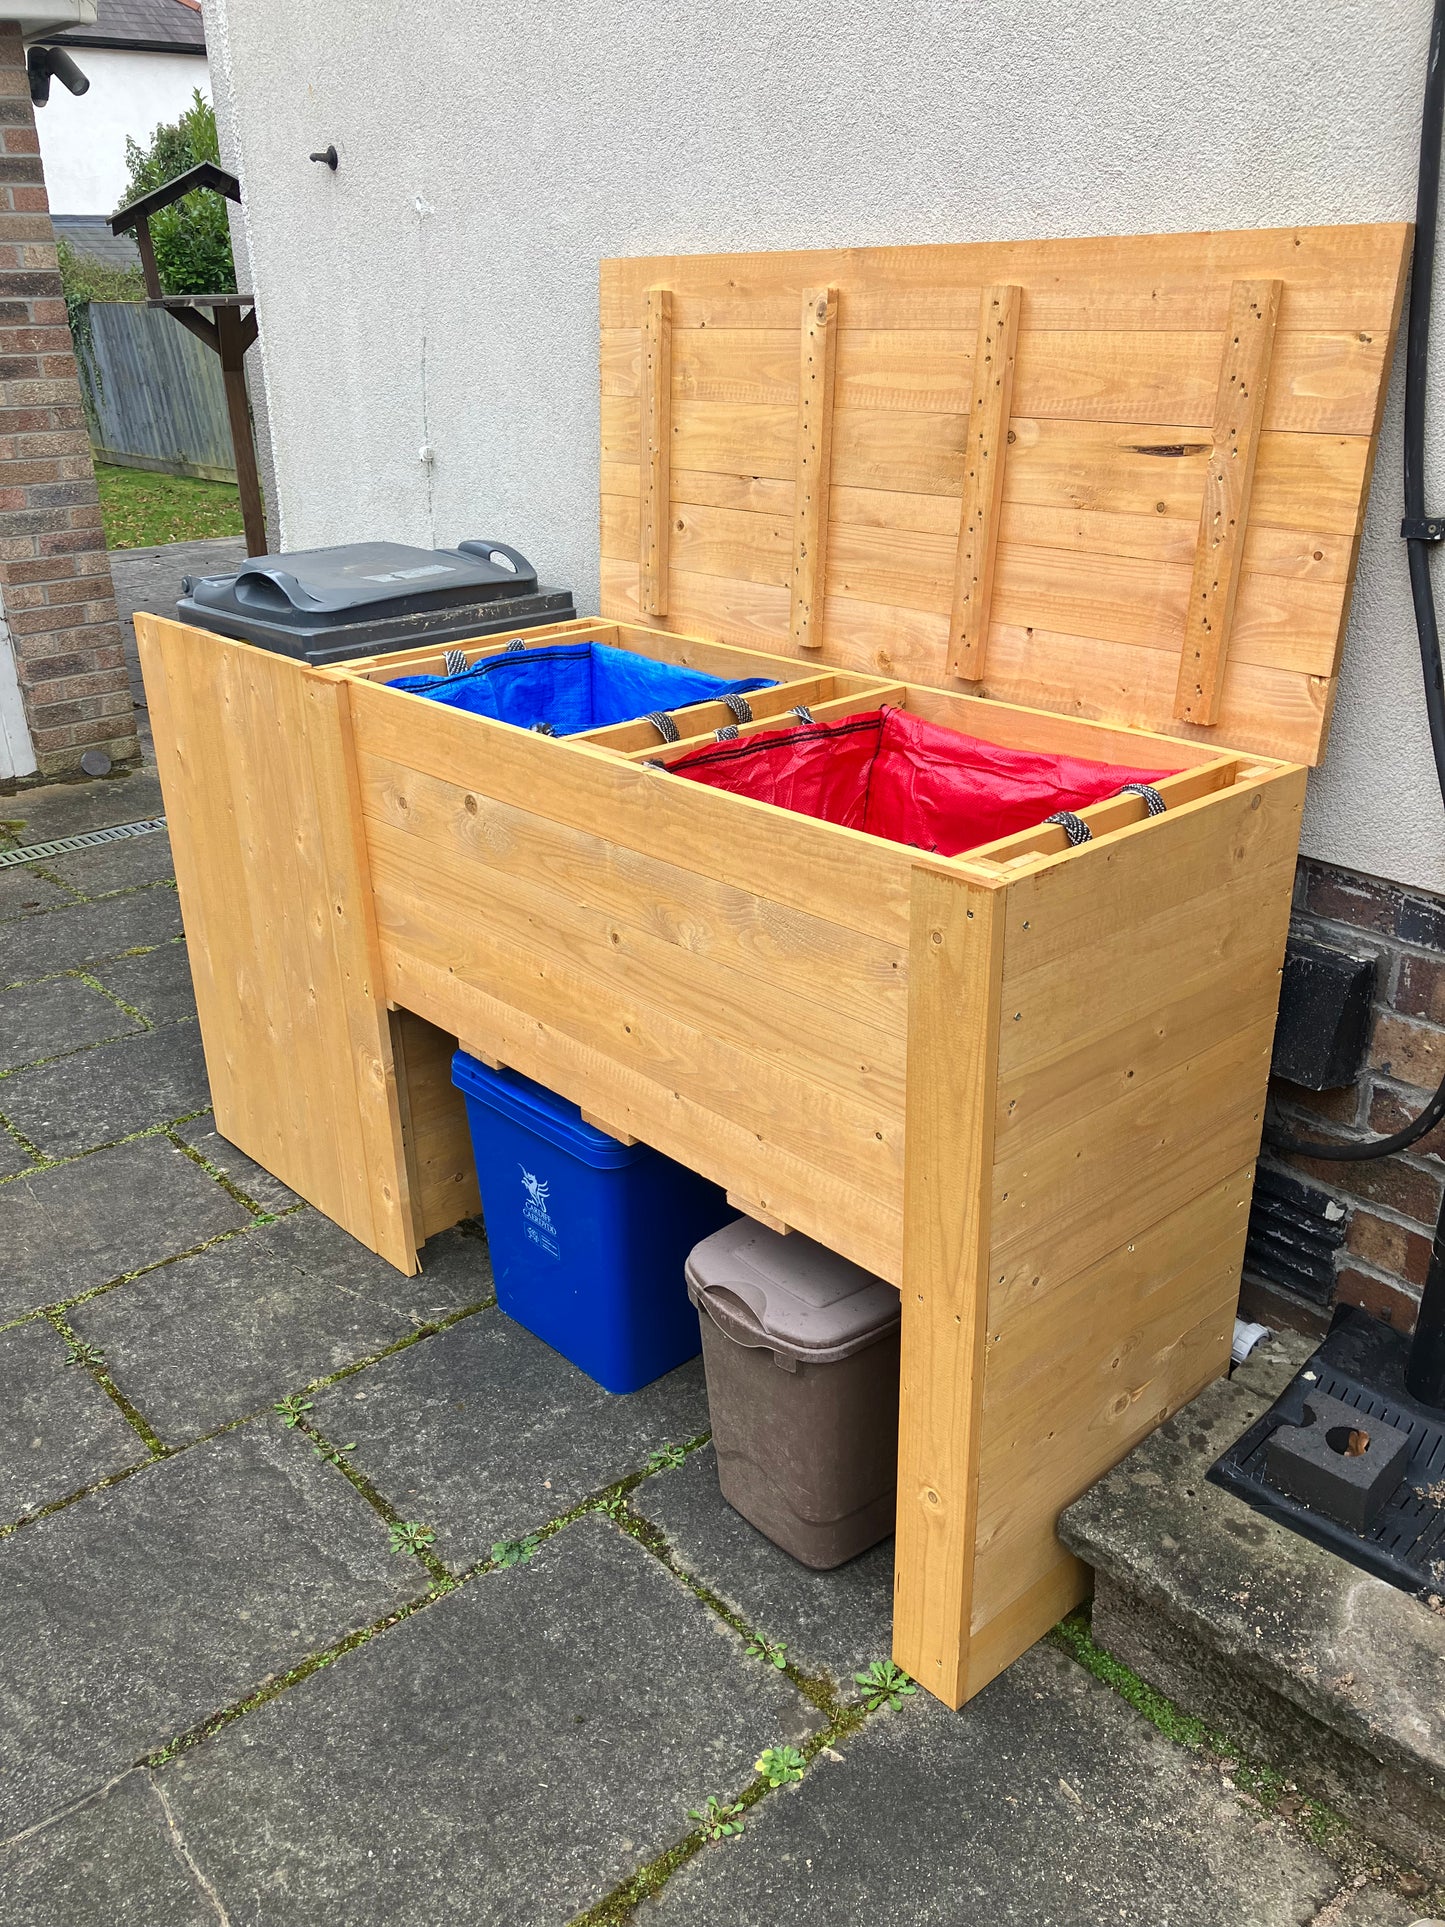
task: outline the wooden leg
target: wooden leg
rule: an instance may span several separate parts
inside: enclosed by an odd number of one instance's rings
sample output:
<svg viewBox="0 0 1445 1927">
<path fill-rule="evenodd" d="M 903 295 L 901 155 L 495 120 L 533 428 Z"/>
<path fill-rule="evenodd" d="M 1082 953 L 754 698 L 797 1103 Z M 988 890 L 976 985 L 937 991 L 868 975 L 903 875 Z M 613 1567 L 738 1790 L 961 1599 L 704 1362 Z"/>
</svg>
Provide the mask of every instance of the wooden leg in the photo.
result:
<svg viewBox="0 0 1445 1927">
<path fill-rule="evenodd" d="M 248 555 L 266 554 L 267 542 L 251 415 L 244 374 L 244 360 L 247 330 L 239 308 L 217 306 L 214 311 L 216 331 L 231 433 Z"/>
<path fill-rule="evenodd" d="M 920 869 L 914 874 L 910 951 L 898 1507 L 894 1629 L 894 1659 L 934 1695 L 955 1708 L 967 1695 L 986 1312 L 995 1078 L 998 1038 L 1005 892 L 979 883 Z"/>
</svg>

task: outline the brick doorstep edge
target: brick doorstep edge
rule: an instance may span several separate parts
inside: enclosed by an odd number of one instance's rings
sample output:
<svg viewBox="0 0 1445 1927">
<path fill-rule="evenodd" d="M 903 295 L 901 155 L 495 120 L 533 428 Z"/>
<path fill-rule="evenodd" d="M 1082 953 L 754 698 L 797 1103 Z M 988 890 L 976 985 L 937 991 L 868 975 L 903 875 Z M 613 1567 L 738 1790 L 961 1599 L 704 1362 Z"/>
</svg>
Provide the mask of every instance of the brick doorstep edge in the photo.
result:
<svg viewBox="0 0 1445 1927">
<path fill-rule="evenodd" d="M 20 27 L 0 22 L 0 613 L 0 647 L 7 629 L 41 780 L 72 774 L 86 749 L 103 748 L 117 764 L 139 756 L 133 706 L 104 539 L 88 433 L 59 274 Z"/>
</svg>

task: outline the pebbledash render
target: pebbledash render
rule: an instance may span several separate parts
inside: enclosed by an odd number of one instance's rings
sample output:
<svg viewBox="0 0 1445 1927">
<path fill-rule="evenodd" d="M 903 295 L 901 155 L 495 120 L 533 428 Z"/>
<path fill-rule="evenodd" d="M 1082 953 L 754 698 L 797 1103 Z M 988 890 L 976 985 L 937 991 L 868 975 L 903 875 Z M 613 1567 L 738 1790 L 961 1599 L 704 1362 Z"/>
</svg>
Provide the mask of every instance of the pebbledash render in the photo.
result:
<svg viewBox="0 0 1445 1927">
<path fill-rule="evenodd" d="M 11 757 L 13 776 L 61 777 L 77 771 L 83 753 L 97 747 L 121 765 L 138 755 L 135 724 L 89 443 L 64 303 L 19 25 L 0 21 L 0 652 L 11 651 L 30 742 Z"/>
</svg>

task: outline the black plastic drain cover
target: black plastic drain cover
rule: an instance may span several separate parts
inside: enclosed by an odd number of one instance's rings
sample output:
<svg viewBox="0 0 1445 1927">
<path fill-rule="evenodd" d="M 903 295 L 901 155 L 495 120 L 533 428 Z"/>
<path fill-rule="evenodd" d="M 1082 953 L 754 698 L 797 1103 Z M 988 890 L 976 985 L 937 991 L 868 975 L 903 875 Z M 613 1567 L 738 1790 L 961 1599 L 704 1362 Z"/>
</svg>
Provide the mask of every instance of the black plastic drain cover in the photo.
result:
<svg viewBox="0 0 1445 1927">
<path fill-rule="evenodd" d="M 1277 1400 L 1212 1467 L 1207 1477 L 1262 1513 L 1390 1583 L 1420 1596 L 1445 1596 L 1445 1415 L 1420 1405 L 1403 1387 L 1408 1340 L 1353 1308 L 1342 1309 L 1325 1341 Z M 1266 1442 L 1278 1425 L 1301 1423 L 1305 1398 L 1313 1392 L 1336 1397 L 1368 1417 L 1408 1431 L 1412 1445 L 1404 1479 L 1370 1531 L 1361 1535 L 1276 1490 L 1265 1478 Z"/>
</svg>

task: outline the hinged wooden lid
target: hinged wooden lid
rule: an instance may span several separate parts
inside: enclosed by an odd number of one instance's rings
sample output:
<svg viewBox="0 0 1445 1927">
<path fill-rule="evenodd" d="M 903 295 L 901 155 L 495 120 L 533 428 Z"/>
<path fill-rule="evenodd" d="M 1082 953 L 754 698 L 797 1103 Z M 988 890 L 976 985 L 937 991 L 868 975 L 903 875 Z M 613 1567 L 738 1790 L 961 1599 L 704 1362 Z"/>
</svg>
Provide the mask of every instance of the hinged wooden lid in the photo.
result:
<svg viewBox="0 0 1445 1927">
<path fill-rule="evenodd" d="M 1308 762 L 1322 754 L 1403 285 L 1410 227 L 1393 225 L 604 262 L 601 279 L 603 613 L 678 631 Z"/>
</svg>

